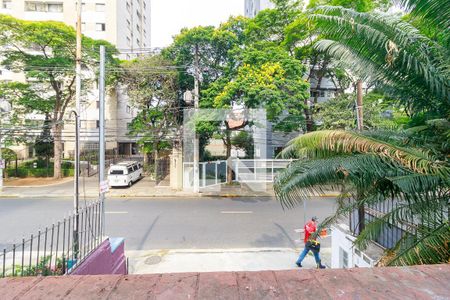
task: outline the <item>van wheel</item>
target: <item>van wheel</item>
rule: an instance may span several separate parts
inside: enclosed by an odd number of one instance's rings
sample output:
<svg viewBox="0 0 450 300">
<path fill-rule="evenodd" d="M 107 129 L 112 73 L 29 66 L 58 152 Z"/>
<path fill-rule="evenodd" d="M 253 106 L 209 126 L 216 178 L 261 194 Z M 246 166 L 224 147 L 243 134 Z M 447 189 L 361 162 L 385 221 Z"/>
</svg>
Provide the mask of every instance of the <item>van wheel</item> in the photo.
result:
<svg viewBox="0 0 450 300">
<path fill-rule="evenodd" d="M 131 187 L 132 186 L 132 182 L 131 180 L 128 184 L 128 187 Z"/>
</svg>

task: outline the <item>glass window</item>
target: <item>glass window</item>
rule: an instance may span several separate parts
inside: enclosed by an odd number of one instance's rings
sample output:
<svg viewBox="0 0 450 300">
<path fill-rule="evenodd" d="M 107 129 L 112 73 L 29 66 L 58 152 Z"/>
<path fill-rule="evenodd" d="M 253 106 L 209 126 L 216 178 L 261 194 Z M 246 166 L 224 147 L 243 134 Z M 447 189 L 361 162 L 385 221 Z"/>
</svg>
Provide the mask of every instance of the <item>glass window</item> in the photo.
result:
<svg viewBox="0 0 450 300">
<path fill-rule="evenodd" d="M 112 175 L 122 175 L 124 174 L 123 170 L 111 170 L 110 173 Z"/>
<path fill-rule="evenodd" d="M 105 31 L 106 29 L 106 24 L 104 23 L 96 23 L 96 31 Z"/>
<path fill-rule="evenodd" d="M 59 4 L 48 4 L 48 12 L 56 12 L 58 13 L 63 12 L 63 4 L 61 3 Z"/>
<path fill-rule="evenodd" d="M 103 3 L 96 3 L 95 8 L 96 12 L 104 12 L 105 10 L 105 4 Z"/>
<path fill-rule="evenodd" d="M 12 1 L 10 0 L 3 0 L 2 3 L 2 8 L 5 9 L 11 9 L 12 7 Z"/>
</svg>

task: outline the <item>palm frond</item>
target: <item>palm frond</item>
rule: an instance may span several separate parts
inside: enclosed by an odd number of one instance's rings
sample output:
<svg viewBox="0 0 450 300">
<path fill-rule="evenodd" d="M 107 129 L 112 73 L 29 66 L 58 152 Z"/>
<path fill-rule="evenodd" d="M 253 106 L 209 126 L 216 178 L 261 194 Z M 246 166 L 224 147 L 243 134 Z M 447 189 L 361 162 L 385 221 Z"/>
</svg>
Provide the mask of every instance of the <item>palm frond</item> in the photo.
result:
<svg viewBox="0 0 450 300">
<path fill-rule="evenodd" d="M 391 255 L 393 258 L 383 263 L 388 266 L 397 266 L 419 264 L 427 264 L 450 263 L 450 227 L 448 221 L 439 227 L 418 237 L 410 236 L 406 236 L 405 239 L 410 241 L 410 245 L 406 247 L 401 247 L 402 243 L 399 243 L 399 247 L 397 247 Z"/>
<path fill-rule="evenodd" d="M 432 156 L 425 152 L 408 148 L 404 148 L 371 138 L 362 135 L 354 132 L 334 130 L 325 130 L 310 133 L 300 136 L 292 140 L 287 147 L 283 156 L 294 157 L 323 158 L 332 155 L 362 153 L 375 154 L 385 159 L 395 162 L 409 170 L 423 174 L 445 175 L 448 179 L 450 175 L 450 170 L 444 163 L 436 161 Z"/>
<path fill-rule="evenodd" d="M 450 28 L 450 1 L 434 0 L 398 0 L 399 3 L 408 9 L 413 16 L 421 18 L 444 30 L 448 31 Z"/>
<path fill-rule="evenodd" d="M 430 93 L 450 99 L 450 88 L 449 84 L 450 72 L 449 51 L 420 33 L 416 28 L 396 16 L 374 13 L 360 13 L 340 7 L 320 7 L 310 17 L 316 24 L 325 39 L 334 41 L 335 43 L 319 41 L 316 49 L 325 51 L 339 60 L 343 60 L 361 74 L 362 67 L 352 62 L 355 56 L 360 57 L 358 63 L 363 62 L 363 66 L 371 66 L 364 73 L 373 72 L 375 77 L 385 80 L 403 82 L 428 89 Z M 344 46 L 339 49 L 338 44 Z"/>
</svg>

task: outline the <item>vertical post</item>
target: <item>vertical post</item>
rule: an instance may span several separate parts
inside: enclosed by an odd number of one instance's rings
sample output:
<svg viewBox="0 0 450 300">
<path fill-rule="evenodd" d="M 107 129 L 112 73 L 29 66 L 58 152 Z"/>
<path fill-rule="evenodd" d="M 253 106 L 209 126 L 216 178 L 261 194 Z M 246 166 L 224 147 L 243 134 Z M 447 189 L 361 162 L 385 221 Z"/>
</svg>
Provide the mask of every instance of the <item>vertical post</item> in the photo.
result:
<svg viewBox="0 0 450 300">
<path fill-rule="evenodd" d="M 357 82 L 357 105 L 356 109 L 357 115 L 357 127 L 358 131 L 362 131 L 363 129 L 363 91 L 362 82 L 363 81 L 359 80 Z"/>
<path fill-rule="evenodd" d="M 101 185 L 105 179 L 105 117 L 105 47 L 100 45 L 100 66 L 99 89 L 99 132 L 100 130 L 99 139 L 99 179 Z M 102 223 L 103 232 L 104 232 L 105 220 L 105 215 L 104 206 L 103 204 L 101 213 Z M 100 200 L 104 205 L 105 197 L 104 193 L 100 192 Z"/>
<path fill-rule="evenodd" d="M 218 162 L 219 164 L 218 160 L 215 164 L 215 183 L 217 186 L 218 182 Z"/>
<path fill-rule="evenodd" d="M 75 163 L 74 198 L 74 214 L 75 216 L 73 237 L 74 241 L 74 252 L 77 253 L 78 251 L 78 241 L 79 218 L 78 214 L 79 206 L 79 186 L 80 164 L 79 136 L 80 124 L 81 102 L 81 71 L 82 49 L 82 32 L 81 34 L 82 27 L 81 22 L 82 4 L 82 0 L 77 0 L 77 11 L 76 34 L 76 103 L 76 108 L 75 131 L 76 135 L 75 150 Z"/>
<path fill-rule="evenodd" d="M 357 112 L 357 127 L 358 131 L 363 131 L 363 94 L 362 81 L 358 79 L 357 84 L 357 108 L 356 106 Z M 358 208 L 358 234 L 359 234 L 364 230 L 365 226 L 365 209 L 364 205 L 359 205 Z M 357 190 L 356 201 L 360 201 L 360 196 L 359 198 L 360 192 L 358 191 Z"/>
<path fill-rule="evenodd" d="M 197 113 L 199 106 L 199 79 L 200 75 L 199 66 L 198 47 L 196 44 L 195 49 L 195 59 L 194 63 L 195 65 L 194 88 L 194 102 L 195 114 Z M 197 193 L 199 192 L 199 138 L 197 133 L 195 131 L 194 148 L 194 192 Z"/>
</svg>

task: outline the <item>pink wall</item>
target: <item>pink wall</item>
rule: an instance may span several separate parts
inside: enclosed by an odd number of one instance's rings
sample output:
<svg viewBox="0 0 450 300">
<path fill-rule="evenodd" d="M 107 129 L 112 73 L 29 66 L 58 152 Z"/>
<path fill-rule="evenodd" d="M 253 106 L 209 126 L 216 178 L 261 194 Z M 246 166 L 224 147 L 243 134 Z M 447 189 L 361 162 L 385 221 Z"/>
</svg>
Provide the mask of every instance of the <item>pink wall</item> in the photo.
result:
<svg viewBox="0 0 450 300">
<path fill-rule="evenodd" d="M 108 238 L 90 255 L 69 275 L 93 275 L 116 274 L 125 275 L 127 274 L 126 259 L 124 249 L 124 239 L 120 238 Z"/>
</svg>

